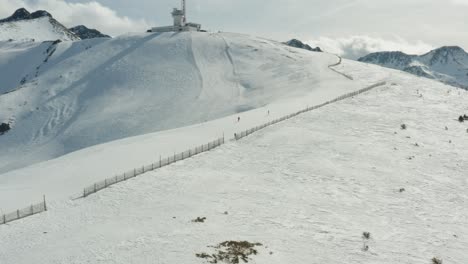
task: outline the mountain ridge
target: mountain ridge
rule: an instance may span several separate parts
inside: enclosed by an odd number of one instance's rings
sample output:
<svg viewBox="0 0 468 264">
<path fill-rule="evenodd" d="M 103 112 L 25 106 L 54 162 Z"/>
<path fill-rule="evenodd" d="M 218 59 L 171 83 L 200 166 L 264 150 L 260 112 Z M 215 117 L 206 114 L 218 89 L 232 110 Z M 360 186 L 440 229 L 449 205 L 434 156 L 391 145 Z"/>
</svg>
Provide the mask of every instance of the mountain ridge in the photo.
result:
<svg viewBox="0 0 468 264">
<path fill-rule="evenodd" d="M 98 30 L 89 28 L 83 25 L 79 25 L 68 29 L 74 33 L 82 39 L 102 38 L 111 38 L 111 36 L 104 34 L 99 31 Z"/>
<path fill-rule="evenodd" d="M 31 13 L 23 7 L 15 11 L 12 15 L 4 19 L 0 20 L 0 40 L 8 41 L 19 40 L 46 41 L 53 41 L 57 40 L 66 41 L 70 41 L 81 40 L 78 36 L 67 28 L 53 17 L 48 11 L 40 10 Z"/>
<path fill-rule="evenodd" d="M 372 53 L 358 59 L 359 62 L 371 63 L 385 67 L 404 71 L 418 76 L 432 79 L 464 89 L 468 89 L 468 53 L 459 46 L 443 46 L 422 55 L 412 55 L 404 53 L 400 51 L 387 51 Z"/>
<path fill-rule="evenodd" d="M 31 13 L 27 10 L 24 8 L 19 8 L 9 17 L 2 19 L 0 19 L 0 23 L 11 22 L 19 21 L 24 20 L 28 20 L 35 19 L 43 17 L 51 17 L 52 19 L 52 15 L 48 12 L 44 10 L 39 10 L 32 13 Z"/>
<path fill-rule="evenodd" d="M 95 29 L 89 28 L 84 25 L 80 25 L 69 28 L 66 27 L 58 21 L 48 12 L 44 10 L 39 10 L 31 13 L 26 8 L 19 8 L 10 16 L 0 20 L 0 40 L 25 40 L 54 41 L 58 39 L 62 41 L 71 41 L 96 38 L 111 38 L 111 36 L 102 33 Z"/>
<path fill-rule="evenodd" d="M 319 47 L 313 48 L 309 45 L 304 43 L 301 41 L 297 39 L 292 39 L 283 43 L 287 45 L 289 45 L 287 46 L 298 48 L 307 50 L 315 52 L 323 52 L 321 48 Z"/>
</svg>

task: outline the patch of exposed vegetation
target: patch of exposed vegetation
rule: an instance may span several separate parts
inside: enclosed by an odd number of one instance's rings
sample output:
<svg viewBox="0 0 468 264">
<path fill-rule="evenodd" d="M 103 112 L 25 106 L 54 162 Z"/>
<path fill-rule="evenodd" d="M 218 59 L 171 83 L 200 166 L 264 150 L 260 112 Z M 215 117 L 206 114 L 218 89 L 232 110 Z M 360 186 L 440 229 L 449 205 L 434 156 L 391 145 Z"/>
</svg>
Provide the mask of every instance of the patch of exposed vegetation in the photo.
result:
<svg viewBox="0 0 468 264">
<path fill-rule="evenodd" d="M 370 239 L 370 235 L 371 237 L 370 232 L 363 232 L 363 236 L 362 234 L 363 239 L 367 239 L 366 240 Z"/>
<path fill-rule="evenodd" d="M 1 123 L 0 126 L 0 135 L 2 135 L 11 129 L 10 125 L 6 123 Z"/>
<path fill-rule="evenodd" d="M 263 245 L 259 243 L 252 243 L 245 241 L 225 241 L 216 246 L 209 246 L 217 251 L 213 254 L 202 253 L 196 254 L 197 257 L 204 259 L 209 263 L 214 264 L 218 263 L 237 264 L 241 261 L 244 263 L 248 263 L 249 260 L 251 260 L 250 256 L 259 254 L 255 247 Z"/>
<path fill-rule="evenodd" d="M 436 257 L 435 257 L 433 258 L 432 259 L 432 264 L 441 264 L 444 262 L 442 260 Z"/>
<path fill-rule="evenodd" d="M 204 223 L 207 218 L 205 217 L 197 217 L 196 219 L 192 220 L 192 222 L 197 223 Z"/>
<path fill-rule="evenodd" d="M 362 250 L 363 251 L 365 252 L 369 250 L 369 247 L 367 243 L 369 239 L 370 241 L 371 236 L 370 232 L 363 232 L 362 237 L 363 241 L 363 245 Z"/>
</svg>

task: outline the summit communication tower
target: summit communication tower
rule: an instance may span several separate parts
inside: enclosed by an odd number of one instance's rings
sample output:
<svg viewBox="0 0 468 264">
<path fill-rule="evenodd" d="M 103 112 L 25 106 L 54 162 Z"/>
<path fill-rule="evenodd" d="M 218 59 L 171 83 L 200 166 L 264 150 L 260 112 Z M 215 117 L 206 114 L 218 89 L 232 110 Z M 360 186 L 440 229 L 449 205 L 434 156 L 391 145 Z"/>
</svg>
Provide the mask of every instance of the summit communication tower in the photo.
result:
<svg viewBox="0 0 468 264">
<path fill-rule="evenodd" d="M 147 31 L 151 32 L 166 32 L 189 31 L 200 31 L 201 29 L 201 24 L 187 22 L 186 0 L 182 0 L 182 9 L 174 8 L 171 14 L 173 18 L 173 26 L 157 27 L 151 29 Z"/>
</svg>

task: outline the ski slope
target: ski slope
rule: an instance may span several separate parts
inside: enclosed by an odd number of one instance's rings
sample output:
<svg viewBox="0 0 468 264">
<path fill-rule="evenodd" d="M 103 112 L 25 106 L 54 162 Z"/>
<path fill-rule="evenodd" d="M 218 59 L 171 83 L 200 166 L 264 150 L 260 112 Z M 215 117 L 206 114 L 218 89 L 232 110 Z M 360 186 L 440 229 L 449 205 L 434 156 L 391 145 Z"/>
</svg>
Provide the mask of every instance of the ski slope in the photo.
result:
<svg viewBox="0 0 468 264">
<path fill-rule="evenodd" d="M 194 255 L 202 252 L 213 253 L 211 246 L 227 240 L 245 240 L 264 244 L 249 263 L 401 263 L 426 264 L 436 257 L 447 263 L 464 263 L 468 261 L 468 228 L 467 187 L 468 125 L 454 119 L 467 110 L 468 92 L 429 80 L 374 66 L 345 60 L 338 68 L 352 77 L 358 85 L 388 79 L 390 84 L 367 93 L 313 111 L 260 131 L 240 141 L 233 141 L 215 150 L 117 185 L 84 199 L 53 202 L 47 212 L 0 227 L 0 263 L 174 263 L 201 264 L 206 262 Z M 91 156 L 117 145 L 148 144 L 143 136 L 89 148 L 86 154 Z M 57 169 L 71 167 L 79 171 L 84 164 L 76 163 L 71 153 L 66 161 L 56 163 Z M 190 222 L 197 217 L 207 217 L 205 224 Z M 362 232 L 370 232 L 370 240 L 362 239 Z M 145 155 L 144 148 L 130 155 Z M 407 124 L 407 130 L 401 130 L 401 124 Z M 180 130 L 167 131 L 167 136 Z"/>
<path fill-rule="evenodd" d="M 39 45 L 6 43 L 5 56 L 15 59 L 0 62 L 1 67 L 28 65 L 23 71 L 13 71 L 0 72 L 0 77 L 9 84 L 0 96 L 0 122 L 14 120 L 11 131 L 0 137 L 0 173 L 4 173 L 58 157 L 88 147 L 120 139 L 198 124 L 295 98 L 303 98 L 303 104 L 308 103 L 310 98 L 332 97 L 361 88 L 353 82 L 339 77 L 326 67 L 338 61 L 335 55 L 319 54 L 292 48 L 280 43 L 239 34 L 186 32 L 182 33 L 131 34 L 111 39 L 99 39 L 73 42 L 45 43 Z M 13 85 L 25 77 L 26 83 Z M 219 129 L 217 135 L 223 132 Z"/>
</svg>

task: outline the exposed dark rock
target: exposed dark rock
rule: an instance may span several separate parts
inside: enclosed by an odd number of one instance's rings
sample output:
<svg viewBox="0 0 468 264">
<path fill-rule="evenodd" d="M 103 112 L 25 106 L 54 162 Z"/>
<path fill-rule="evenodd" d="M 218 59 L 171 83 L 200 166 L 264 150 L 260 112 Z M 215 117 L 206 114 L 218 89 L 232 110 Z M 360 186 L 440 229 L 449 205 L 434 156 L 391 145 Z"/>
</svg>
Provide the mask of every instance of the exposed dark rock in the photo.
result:
<svg viewBox="0 0 468 264">
<path fill-rule="evenodd" d="M 318 52 L 322 52 L 321 48 L 319 47 L 313 48 L 309 45 L 304 43 L 297 39 L 293 39 L 284 43 L 285 44 L 292 47 L 299 48 L 311 51 Z"/>
<path fill-rule="evenodd" d="M 38 11 L 31 13 L 30 19 L 34 19 L 42 17 L 52 17 L 52 15 L 46 11 L 42 10 L 38 10 Z"/>
<path fill-rule="evenodd" d="M 1 123 L 0 126 L 0 135 L 2 135 L 11 129 L 10 125 L 6 123 Z"/>
<path fill-rule="evenodd" d="M 102 38 L 112 38 L 108 35 L 102 34 L 102 33 L 95 29 L 90 29 L 85 26 L 81 25 L 68 29 L 82 39 Z"/>
<path fill-rule="evenodd" d="M 17 21 L 34 19 L 44 17 L 52 17 L 52 15 L 46 11 L 42 10 L 41 10 L 31 13 L 27 10 L 25 8 L 21 8 L 17 10 L 10 17 L 3 19 L 0 20 L 0 23 Z"/>
</svg>

